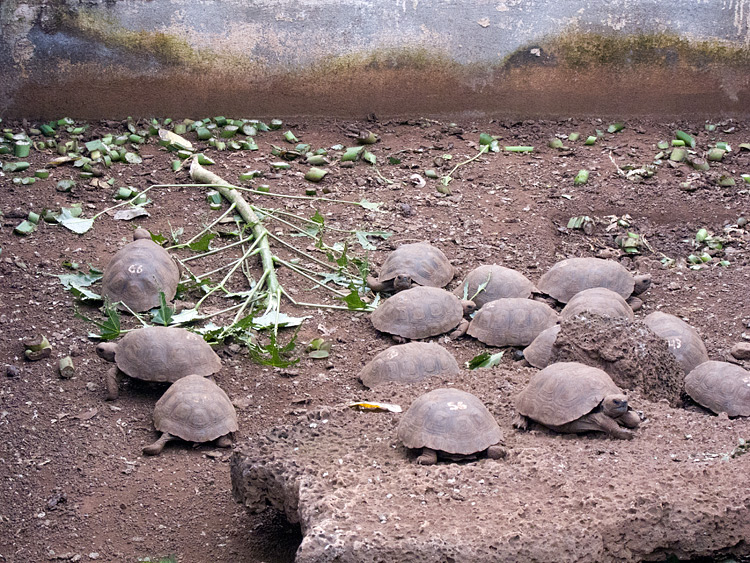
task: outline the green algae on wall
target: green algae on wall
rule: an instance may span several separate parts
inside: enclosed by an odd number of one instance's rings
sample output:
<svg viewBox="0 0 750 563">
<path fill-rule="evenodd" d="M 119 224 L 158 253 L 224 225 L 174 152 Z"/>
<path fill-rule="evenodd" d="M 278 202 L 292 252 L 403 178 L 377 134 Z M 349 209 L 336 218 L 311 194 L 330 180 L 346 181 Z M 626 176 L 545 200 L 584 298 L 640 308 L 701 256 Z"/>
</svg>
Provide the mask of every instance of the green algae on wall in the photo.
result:
<svg viewBox="0 0 750 563">
<path fill-rule="evenodd" d="M 526 53 L 533 48 L 539 49 L 539 62 L 576 70 L 593 68 L 603 66 L 624 68 L 647 65 L 663 67 L 667 69 L 678 66 L 686 66 L 697 69 L 715 64 L 720 64 L 727 67 L 746 67 L 750 62 L 750 48 L 746 46 L 742 47 L 717 40 L 707 41 L 693 41 L 677 35 L 667 33 L 645 34 L 608 34 L 572 32 L 545 38 L 532 46 L 524 47 L 505 58 L 503 66 L 510 65 L 519 58 L 519 53 Z M 533 63 L 533 57 L 524 56 L 522 60 L 527 63 Z"/>
<path fill-rule="evenodd" d="M 118 49 L 153 57 L 165 65 L 175 66 L 184 65 L 189 66 L 206 65 L 212 62 L 208 52 L 200 52 L 195 49 L 184 39 L 162 31 L 132 30 L 127 29 L 112 18 L 103 15 L 98 11 L 77 10 L 61 13 L 58 22 L 59 29 L 76 36 L 82 37 L 101 44 L 106 47 L 114 50 Z"/>
</svg>

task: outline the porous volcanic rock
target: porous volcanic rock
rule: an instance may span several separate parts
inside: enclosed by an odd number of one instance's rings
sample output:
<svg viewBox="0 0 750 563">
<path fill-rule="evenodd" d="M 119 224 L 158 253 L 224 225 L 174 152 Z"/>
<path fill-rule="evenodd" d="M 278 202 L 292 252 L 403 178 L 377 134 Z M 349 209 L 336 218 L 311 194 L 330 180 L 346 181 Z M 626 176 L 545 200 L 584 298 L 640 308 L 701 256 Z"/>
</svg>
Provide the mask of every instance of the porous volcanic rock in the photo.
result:
<svg viewBox="0 0 750 563">
<path fill-rule="evenodd" d="M 576 317 L 562 320 L 560 331 L 554 343 L 556 361 L 567 362 L 578 362 L 605 370 L 619 387 L 630 390 L 639 389 L 645 398 L 655 401 L 665 399 L 673 405 L 679 405 L 684 379 L 684 373 L 679 363 L 670 351 L 666 340 L 658 336 L 641 321 L 605 317 L 589 313 Z"/>
<path fill-rule="evenodd" d="M 482 459 L 468 463 L 441 462 L 433 466 L 416 466 L 412 455 L 396 438 L 399 413 L 357 411 L 342 404 L 309 412 L 292 424 L 278 427 L 240 445 L 231 458 L 233 495 L 252 512 L 277 509 L 291 522 L 299 523 L 304 538 L 297 552 L 297 562 L 365 562 L 522 561 L 593 562 L 686 559 L 721 554 L 747 555 L 750 551 L 750 494 L 745 477 L 750 469 L 750 455 L 731 456 L 739 435 L 749 435 L 750 421 L 721 419 L 696 410 L 674 409 L 664 401 L 650 403 L 635 390 L 629 400 L 647 416 L 633 441 L 611 440 L 595 434 L 561 435 L 542 429 L 525 432 L 512 431 L 513 399 L 537 370 L 505 365 L 491 369 L 480 369 L 449 379 L 431 378 L 428 385 L 407 386 L 391 383 L 360 393 L 359 400 L 397 402 L 405 409 L 422 392 L 452 384 L 481 398 L 505 432 L 509 456 L 503 460 Z"/>
</svg>

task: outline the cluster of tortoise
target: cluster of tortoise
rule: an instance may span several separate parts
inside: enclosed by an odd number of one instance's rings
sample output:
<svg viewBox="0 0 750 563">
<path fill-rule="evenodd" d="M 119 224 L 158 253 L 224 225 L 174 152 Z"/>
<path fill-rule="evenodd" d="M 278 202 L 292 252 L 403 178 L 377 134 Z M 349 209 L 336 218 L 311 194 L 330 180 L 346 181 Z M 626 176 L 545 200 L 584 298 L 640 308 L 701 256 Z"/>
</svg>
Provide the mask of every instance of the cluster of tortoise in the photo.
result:
<svg viewBox="0 0 750 563">
<path fill-rule="evenodd" d="M 397 342 L 423 339 L 448 333 L 452 339 L 467 334 L 490 346 L 523 348 L 523 358 L 532 366 L 540 369 L 516 398 L 516 427 L 524 429 L 533 421 L 555 431 L 572 433 L 598 431 L 619 439 L 631 439 L 642 418 L 629 406 L 627 396 L 604 370 L 576 362 L 554 362 L 553 348 L 562 320 L 588 314 L 631 321 L 642 302 L 637 296 L 650 287 L 650 275 L 634 276 L 616 261 L 594 258 L 572 258 L 557 263 L 534 284 L 517 271 L 497 265 L 483 265 L 472 271 L 452 293 L 443 289 L 454 277 L 454 268 L 440 250 L 427 243 L 402 244 L 386 258 L 378 277 L 367 280 L 372 290 L 397 292 L 371 314 L 372 325 L 379 331 L 393 335 Z M 439 456 L 449 459 L 485 454 L 492 458 L 503 457 L 502 432 L 493 416 L 477 397 L 459 389 L 449 388 L 430 391 L 415 400 L 399 421 L 398 436 L 407 448 L 421 449 L 417 463 L 434 464 Z M 684 390 L 693 400 L 712 411 L 733 416 L 750 416 L 750 372 L 735 364 L 709 360 L 706 349 L 696 330 L 678 317 L 657 311 L 643 318 L 648 328 L 665 341 L 684 374 Z M 460 368 L 451 353 L 437 343 L 411 342 L 395 345 L 376 355 L 358 375 L 364 385 L 371 388 L 388 381 L 413 383 L 438 374 L 449 376 L 458 374 Z M 562 305 L 560 313 L 553 306 Z"/>
<path fill-rule="evenodd" d="M 228 396 L 210 377 L 221 369 L 221 361 L 208 343 L 200 336 L 182 328 L 152 326 L 133 330 L 116 343 L 102 342 L 96 348 L 97 355 L 116 364 L 106 375 L 107 399 L 115 400 L 119 393 L 119 381 L 123 375 L 146 381 L 172 383 L 155 405 L 153 415 L 154 426 L 162 434 L 157 441 L 143 448 L 145 455 L 159 455 L 167 442 L 178 438 L 193 442 L 215 442 L 218 447 L 231 446 L 230 434 L 238 429 L 236 412 Z M 102 293 L 110 302 L 117 302 L 121 308 L 135 312 L 142 312 L 158 306 L 162 291 L 170 302 L 175 296 L 180 276 L 179 270 L 167 251 L 152 241 L 148 230 L 136 229 L 133 241 L 115 254 L 104 271 Z"/>
<path fill-rule="evenodd" d="M 526 361 L 540 370 L 516 399 L 516 427 L 525 428 L 533 421 L 559 432 L 602 431 L 615 438 L 630 439 L 641 420 L 629 405 L 627 397 L 604 370 L 574 362 L 551 362 L 560 320 L 588 313 L 631 320 L 640 300 L 634 297 L 649 288 L 650 276 L 633 276 L 617 262 L 595 258 L 575 258 L 556 263 L 535 285 L 517 271 L 497 265 L 483 265 L 472 271 L 453 293 L 443 289 L 454 278 L 454 269 L 442 251 L 425 242 L 401 245 L 387 257 L 377 278 L 367 278 L 371 290 L 395 292 L 371 314 L 372 326 L 401 340 L 420 340 L 448 333 L 453 339 L 467 334 L 490 346 L 523 348 Z M 124 375 L 141 380 L 172 383 L 154 407 L 153 424 L 162 437 L 142 449 L 146 455 L 158 455 L 168 441 L 179 438 L 191 442 L 214 442 L 223 448 L 231 445 L 231 434 L 238 429 L 236 412 L 226 393 L 210 378 L 222 368 L 219 357 L 200 336 L 184 329 L 152 326 L 129 331 L 118 343 L 99 343 L 96 354 L 116 364 L 105 376 L 109 400 L 117 399 L 119 379 Z M 397 434 L 406 447 L 421 450 L 418 463 L 435 464 L 439 455 L 449 459 L 485 454 L 493 459 L 503 457 L 502 432 L 493 416 L 477 397 L 455 388 L 434 390 L 417 398 L 401 418 Z M 725 412 L 730 416 L 750 416 L 750 372 L 730 363 L 710 361 L 701 339 L 692 327 L 675 316 L 656 311 L 643 319 L 650 329 L 669 343 L 669 347 L 685 373 L 685 390 L 695 401 L 717 413 Z M 103 275 L 103 296 L 127 310 L 139 313 L 160 305 L 160 293 L 173 300 L 181 273 L 167 251 L 152 241 L 148 231 L 137 229 L 131 242 L 113 256 Z M 378 354 L 358 375 L 363 384 L 370 388 L 387 381 L 416 382 L 437 374 L 452 376 L 460 371 L 454 356 L 440 345 L 426 342 L 409 342 L 393 346 Z M 552 305 L 565 304 L 559 314 Z"/>
</svg>

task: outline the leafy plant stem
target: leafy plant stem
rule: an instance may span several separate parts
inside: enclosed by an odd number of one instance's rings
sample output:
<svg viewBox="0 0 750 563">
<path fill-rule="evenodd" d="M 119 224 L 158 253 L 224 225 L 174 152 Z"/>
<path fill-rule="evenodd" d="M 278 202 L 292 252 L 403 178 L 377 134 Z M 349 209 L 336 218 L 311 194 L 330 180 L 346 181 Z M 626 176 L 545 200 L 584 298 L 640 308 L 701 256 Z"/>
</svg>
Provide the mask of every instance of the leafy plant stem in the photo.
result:
<svg viewBox="0 0 750 563">
<path fill-rule="evenodd" d="M 341 297 L 345 297 L 347 294 L 334 289 L 321 282 L 303 271 L 295 265 L 280 258 L 276 257 L 275 260 L 279 263 L 289 268 L 293 271 L 299 275 L 311 281 L 320 287 L 328 290 Z"/>
<path fill-rule="evenodd" d="M 351 311 L 348 307 L 339 305 L 332 305 L 326 304 L 312 303 L 300 302 L 293 299 L 282 287 L 282 291 L 285 297 L 287 297 L 293 305 L 297 306 L 306 307 L 320 308 L 340 310 Z"/>
<path fill-rule="evenodd" d="M 188 241 L 180 244 L 171 246 L 165 249 L 167 250 L 183 248 L 187 247 L 194 242 L 202 237 L 205 233 L 210 232 L 212 228 L 216 225 L 228 215 L 233 212 L 235 208 L 235 204 L 233 202 L 229 207 L 223 214 L 197 234 Z"/>
<path fill-rule="evenodd" d="M 153 188 L 161 186 L 156 185 L 152 185 L 137 194 L 131 198 L 111 207 L 105 209 L 96 214 L 92 218 L 92 220 L 95 220 L 102 215 L 114 210 L 125 205 L 132 204 L 135 200 L 139 198 Z"/>
<path fill-rule="evenodd" d="M 267 272 L 264 272 L 258 282 L 253 288 L 249 294 L 246 299 L 242 304 L 235 316 L 234 320 L 232 324 L 236 324 L 242 317 L 242 315 L 250 302 L 254 299 L 257 292 L 258 288 L 262 287 L 268 274 Z"/>
<path fill-rule="evenodd" d="M 221 252 L 225 250 L 244 243 L 249 241 L 253 237 L 247 237 L 234 242 L 221 247 L 222 248 L 216 248 L 200 254 L 190 256 L 182 259 L 182 262 L 186 262 L 205 257 Z"/>
<path fill-rule="evenodd" d="M 269 294 L 267 303 L 269 307 L 278 310 L 279 305 L 280 285 L 276 275 L 274 262 L 267 236 L 267 230 L 251 207 L 238 191 L 230 184 L 217 175 L 207 170 L 198 163 L 197 159 L 193 159 L 190 169 L 190 174 L 192 179 L 204 184 L 212 184 L 229 201 L 234 204 L 242 217 L 251 227 L 254 236 L 259 245 L 259 252 L 264 271 L 268 271 L 267 284 Z"/>
<path fill-rule="evenodd" d="M 301 217 L 291 213 L 276 209 L 268 209 L 256 207 L 254 205 L 254 209 L 263 213 L 276 220 L 296 229 L 298 227 L 292 223 L 282 220 L 275 215 L 285 215 L 306 223 L 311 225 L 320 226 L 320 224 L 313 220 Z M 354 234 L 356 231 L 340 229 L 326 225 L 326 230 L 327 230 L 349 234 Z M 315 238 L 312 235 L 311 238 Z"/>
<path fill-rule="evenodd" d="M 242 257 L 235 262 L 229 272 L 225 276 L 220 283 L 213 287 L 196 303 L 195 308 L 197 309 L 203 301 L 220 288 L 227 292 L 225 285 L 243 261 L 255 252 L 256 247 L 260 244 L 262 245 L 262 241 L 265 240 L 265 232 L 262 237 L 255 240 L 251 246 L 246 250 Z"/>
<path fill-rule="evenodd" d="M 217 175 L 207 170 L 198 164 L 203 170 L 203 172 L 211 175 L 212 177 L 217 178 L 224 183 L 217 183 L 214 181 L 204 183 L 192 184 L 163 184 L 153 185 L 146 189 L 157 188 L 184 188 L 188 187 L 213 188 L 217 189 L 221 188 L 245 192 L 268 197 L 276 197 L 290 199 L 295 199 L 345 204 L 349 205 L 362 206 L 362 202 L 335 199 L 313 196 L 308 196 L 284 194 L 269 192 L 264 192 L 241 186 L 237 186 L 226 182 Z M 191 171 L 191 176 L 195 181 L 197 178 L 193 176 Z M 123 205 L 129 202 L 125 202 L 117 206 Z M 204 173 L 198 172 L 200 176 Z M 197 163 L 197 159 L 192 161 Z M 148 190 L 144 190 L 141 194 Z"/>
<path fill-rule="evenodd" d="M 443 177 L 446 178 L 451 179 L 454 172 L 460 167 L 470 163 L 477 159 L 482 155 L 486 153 L 489 149 L 489 145 L 482 145 L 480 148 L 478 153 L 472 157 L 464 161 L 458 163 Z"/>
<path fill-rule="evenodd" d="M 317 263 L 322 266 L 326 267 L 332 271 L 336 271 L 336 269 L 330 265 L 301 250 L 281 239 L 273 234 L 269 232 L 268 235 L 276 241 L 285 246 L 291 250 Z"/>
</svg>

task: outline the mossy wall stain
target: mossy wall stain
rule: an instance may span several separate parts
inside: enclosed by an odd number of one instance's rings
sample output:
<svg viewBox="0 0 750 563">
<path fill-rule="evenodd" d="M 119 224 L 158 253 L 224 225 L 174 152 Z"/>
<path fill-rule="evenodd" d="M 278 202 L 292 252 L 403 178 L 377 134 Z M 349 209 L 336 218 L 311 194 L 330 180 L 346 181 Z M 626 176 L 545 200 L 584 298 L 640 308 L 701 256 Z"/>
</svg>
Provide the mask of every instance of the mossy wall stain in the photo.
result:
<svg viewBox="0 0 750 563">
<path fill-rule="evenodd" d="M 531 43 L 496 61 L 459 64 L 447 51 L 420 46 L 405 46 L 356 51 L 350 54 L 324 57 L 309 65 L 274 65 L 250 53 L 227 53 L 209 46 L 195 48 L 184 36 L 164 30 L 132 30 L 99 11 L 61 9 L 46 18 L 46 33 L 65 33 L 105 47 L 116 54 L 104 61 L 91 56 L 81 62 L 65 65 L 65 59 L 40 61 L 33 78 L 23 84 L 6 114 L 28 117 L 53 117 L 61 112 L 76 117 L 194 113 L 213 109 L 238 114 L 261 111 L 268 115 L 310 114 L 359 115 L 373 111 L 383 114 L 479 112 L 530 115 L 559 115 L 624 112 L 710 113 L 729 106 L 736 114 L 750 112 L 750 47 L 716 41 L 694 41 L 672 34 L 603 34 L 569 31 Z M 103 100 L 90 100 L 96 94 Z"/>
<path fill-rule="evenodd" d="M 171 66 L 185 65 L 189 66 L 206 65 L 213 61 L 207 53 L 202 54 L 194 49 L 183 39 L 163 31 L 130 30 L 125 28 L 112 18 L 104 16 L 98 11 L 72 10 L 59 13 L 57 18 L 58 30 L 93 41 L 98 42 L 110 49 L 129 51 L 157 59 L 163 64 Z"/>
</svg>

